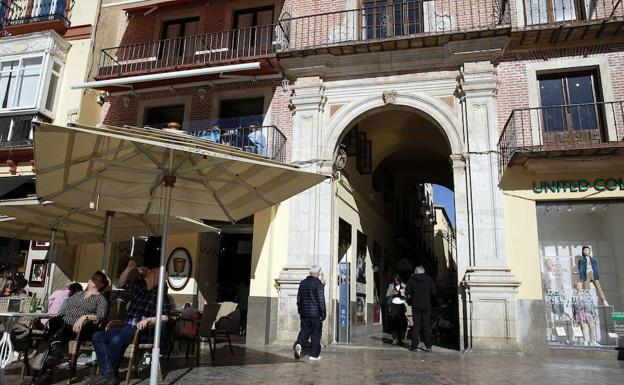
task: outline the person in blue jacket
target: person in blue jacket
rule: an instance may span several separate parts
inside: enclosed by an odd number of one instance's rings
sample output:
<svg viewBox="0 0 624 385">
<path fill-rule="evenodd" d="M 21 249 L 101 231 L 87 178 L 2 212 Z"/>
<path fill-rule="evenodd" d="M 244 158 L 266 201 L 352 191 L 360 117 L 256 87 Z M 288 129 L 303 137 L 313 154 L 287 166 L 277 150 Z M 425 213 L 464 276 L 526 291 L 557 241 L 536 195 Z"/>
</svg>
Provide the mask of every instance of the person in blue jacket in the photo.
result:
<svg viewBox="0 0 624 385">
<path fill-rule="evenodd" d="M 300 331 L 294 346 L 294 355 L 296 359 L 300 359 L 302 347 L 308 340 L 311 333 L 311 348 L 309 360 L 316 361 L 320 360 L 321 345 L 322 323 L 326 317 L 326 307 L 324 293 L 324 286 L 322 282 L 319 278 L 321 274 L 321 266 L 315 265 L 310 268 L 310 275 L 300 282 L 297 298 L 297 306 L 301 321 Z"/>
</svg>

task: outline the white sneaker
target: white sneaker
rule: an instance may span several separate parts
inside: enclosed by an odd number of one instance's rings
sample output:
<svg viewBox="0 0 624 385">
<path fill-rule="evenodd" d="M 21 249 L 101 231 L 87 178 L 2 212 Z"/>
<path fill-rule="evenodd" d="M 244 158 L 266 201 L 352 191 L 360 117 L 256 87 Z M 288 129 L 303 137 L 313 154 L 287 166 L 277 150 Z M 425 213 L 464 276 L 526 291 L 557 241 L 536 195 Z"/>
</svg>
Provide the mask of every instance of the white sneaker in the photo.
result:
<svg viewBox="0 0 624 385">
<path fill-rule="evenodd" d="M 315 357 L 310 356 L 309 359 L 311 361 L 319 361 L 321 360 L 321 356 Z"/>
<path fill-rule="evenodd" d="M 296 344 L 294 348 L 294 356 L 296 359 L 300 359 L 301 355 L 302 348 L 300 344 Z"/>
</svg>

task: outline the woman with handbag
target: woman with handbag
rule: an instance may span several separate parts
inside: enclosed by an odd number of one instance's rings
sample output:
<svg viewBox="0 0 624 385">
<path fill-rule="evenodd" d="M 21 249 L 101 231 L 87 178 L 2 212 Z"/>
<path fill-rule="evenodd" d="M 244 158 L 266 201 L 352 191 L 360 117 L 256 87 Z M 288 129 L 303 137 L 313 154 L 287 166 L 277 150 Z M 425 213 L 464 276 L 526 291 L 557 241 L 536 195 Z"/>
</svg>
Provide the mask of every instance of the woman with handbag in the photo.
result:
<svg viewBox="0 0 624 385">
<path fill-rule="evenodd" d="M 407 309 L 406 294 L 406 285 L 401 281 L 401 277 L 397 274 L 395 274 L 392 281 L 389 285 L 386 293 L 388 312 L 389 312 L 390 328 L 392 332 L 393 345 L 403 345 L 403 338 L 407 324 L 407 320 L 405 314 Z"/>
</svg>

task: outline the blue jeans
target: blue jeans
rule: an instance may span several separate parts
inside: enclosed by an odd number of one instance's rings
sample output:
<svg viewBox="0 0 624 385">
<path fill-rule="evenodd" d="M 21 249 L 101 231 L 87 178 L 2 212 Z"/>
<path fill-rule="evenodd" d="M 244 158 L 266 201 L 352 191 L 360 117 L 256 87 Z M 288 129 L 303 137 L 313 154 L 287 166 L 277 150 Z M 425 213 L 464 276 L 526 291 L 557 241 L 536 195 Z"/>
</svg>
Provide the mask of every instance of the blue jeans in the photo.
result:
<svg viewBox="0 0 624 385">
<path fill-rule="evenodd" d="M 125 326 L 95 333 L 92 338 L 92 343 L 97 356 L 97 361 L 100 368 L 101 374 L 113 373 L 116 374 L 126 349 L 131 343 L 136 331 L 136 327 Z"/>
<path fill-rule="evenodd" d="M 311 335 L 311 348 L 310 357 L 319 357 L 321 350 L 320 342 L 322 330 L 322 321 L 318 318 L 301 318 L 301 327 L 296 343 L 304 347 Z"/>
</svg>

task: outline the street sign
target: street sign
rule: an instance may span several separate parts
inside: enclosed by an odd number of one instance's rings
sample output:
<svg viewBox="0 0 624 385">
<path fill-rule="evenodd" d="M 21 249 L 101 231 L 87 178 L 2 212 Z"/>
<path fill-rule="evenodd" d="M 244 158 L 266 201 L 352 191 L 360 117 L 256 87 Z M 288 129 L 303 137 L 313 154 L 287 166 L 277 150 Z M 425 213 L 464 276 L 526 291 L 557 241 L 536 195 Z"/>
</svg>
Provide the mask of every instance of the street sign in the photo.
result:
<svg viewBox="0 0 624 385">
<path fill-rule="evenodd" d="M 611 319 L 615 321 L 624 321 L 624 312 L 612 312 L 611 315 Z"/>
</svg>

